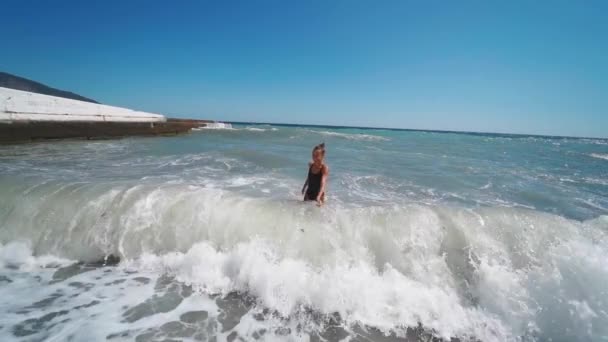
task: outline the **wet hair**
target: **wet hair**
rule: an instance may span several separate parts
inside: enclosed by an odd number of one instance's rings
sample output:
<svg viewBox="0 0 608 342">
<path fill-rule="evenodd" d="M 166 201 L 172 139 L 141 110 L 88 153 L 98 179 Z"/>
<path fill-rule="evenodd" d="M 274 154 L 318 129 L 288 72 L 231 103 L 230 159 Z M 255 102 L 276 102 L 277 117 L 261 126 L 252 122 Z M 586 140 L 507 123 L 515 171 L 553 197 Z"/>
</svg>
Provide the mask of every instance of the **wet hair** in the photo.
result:
<svg viewBox="0 0 608 342">
<path fill-rule="evenodd" d="M 312 154 L 313 152 L 313 155 L 316 151 L 320 150 L 323 156 L 325 156 L 325 143 L 322 143 L 317 145 L 313 148 Z"/>
</svg>

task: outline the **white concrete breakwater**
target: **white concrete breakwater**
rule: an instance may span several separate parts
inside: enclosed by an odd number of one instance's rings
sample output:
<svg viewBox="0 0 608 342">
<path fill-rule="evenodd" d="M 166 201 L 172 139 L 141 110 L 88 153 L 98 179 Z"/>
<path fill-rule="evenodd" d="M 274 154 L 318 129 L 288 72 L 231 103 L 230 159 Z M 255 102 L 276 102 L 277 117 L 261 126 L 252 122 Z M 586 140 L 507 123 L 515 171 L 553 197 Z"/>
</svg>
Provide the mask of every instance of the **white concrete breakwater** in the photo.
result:
<svg viewBox="0 0 608 342">
<path fill-rule="evenodd" d="M 158 114 L 137 111 L 125 108 L 111 106 L 63 98 L 0 87 L 0 121 L 10 122 L 23 121 L 59 121 L 63 122 L 70 121 L 103 122 L 166 122 L 165 116 Z"/>
</svg>

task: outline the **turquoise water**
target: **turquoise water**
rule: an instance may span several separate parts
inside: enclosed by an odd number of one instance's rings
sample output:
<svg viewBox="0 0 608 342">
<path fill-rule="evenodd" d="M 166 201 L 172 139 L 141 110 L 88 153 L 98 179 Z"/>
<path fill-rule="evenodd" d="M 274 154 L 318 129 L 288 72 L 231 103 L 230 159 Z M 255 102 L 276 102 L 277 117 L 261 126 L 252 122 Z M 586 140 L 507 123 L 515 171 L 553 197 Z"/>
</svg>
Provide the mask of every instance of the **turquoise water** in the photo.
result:
<svg viewBox="0 0 608 342">
<path fill-rule="evenodd" d="M 608 338 L 608 161 L 608 140 L 343 128 L 257 125 L 236 125 L 231 129 L 207 129 L 176 137 L 37 143 L 0 147 L 0 267 L 0 307 L 6 314 L 0 318 L 0 337 L 4 340 L 51 338 L 139 340 L 233 338 L 272 340 L 378 339 L 388 333 L 395 340 L 420 324 L 424 333 L 439 337 L 501 341 L 507 340 L 600 341 Z M 312 147 L 321 142 L 327 143 L 327 162 L 331 169 L 327 205 L 321 209 L 299 200 Z M 122 258 L 118 266 L 70 266 L 74 261 L 93 262 L 111 254 Z"/>
</svg>

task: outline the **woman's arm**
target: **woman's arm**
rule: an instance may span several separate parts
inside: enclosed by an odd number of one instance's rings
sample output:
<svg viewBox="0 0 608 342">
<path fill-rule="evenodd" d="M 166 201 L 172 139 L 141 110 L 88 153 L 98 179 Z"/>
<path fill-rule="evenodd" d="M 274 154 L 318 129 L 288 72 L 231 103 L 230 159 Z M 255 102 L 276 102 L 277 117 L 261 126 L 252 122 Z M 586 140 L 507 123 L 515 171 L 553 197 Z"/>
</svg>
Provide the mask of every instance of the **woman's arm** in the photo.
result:
<svg viewBox="0 0 608 342">
<path fill-rule="evenodd" d="M 322 173 L 321 184 L 319 192 L 316 199 L 317 202 L 320 206 L 322 197 L 324 195 L 329 174 L 329 168 L 328 166 L 324 166 L 321 171 Z"/>
</svg>

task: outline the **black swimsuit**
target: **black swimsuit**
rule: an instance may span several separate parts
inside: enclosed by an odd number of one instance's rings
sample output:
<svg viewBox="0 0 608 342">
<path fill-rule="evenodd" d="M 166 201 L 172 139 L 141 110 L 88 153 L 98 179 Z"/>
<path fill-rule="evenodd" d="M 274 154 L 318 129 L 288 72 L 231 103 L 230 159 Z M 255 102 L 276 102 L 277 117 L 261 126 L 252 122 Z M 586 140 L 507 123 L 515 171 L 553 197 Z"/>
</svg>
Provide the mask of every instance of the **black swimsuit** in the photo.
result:
<svg viewBox="0 0 608 342">
<path fill-rule="evenodd" d="M 305 197 L 305 200 L 316 200 L 319 193 L 321 187 L 322 173 L 322 167 L 317 174 L 312 172 L 312 164 L 309 169 L 308 178 L 308 186 Z"/>
</svg>

